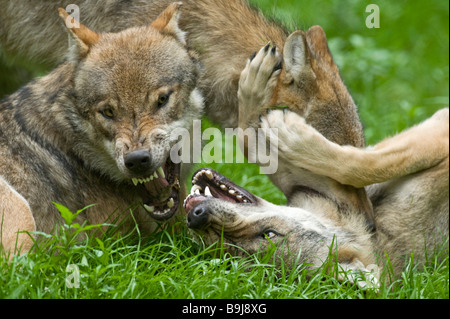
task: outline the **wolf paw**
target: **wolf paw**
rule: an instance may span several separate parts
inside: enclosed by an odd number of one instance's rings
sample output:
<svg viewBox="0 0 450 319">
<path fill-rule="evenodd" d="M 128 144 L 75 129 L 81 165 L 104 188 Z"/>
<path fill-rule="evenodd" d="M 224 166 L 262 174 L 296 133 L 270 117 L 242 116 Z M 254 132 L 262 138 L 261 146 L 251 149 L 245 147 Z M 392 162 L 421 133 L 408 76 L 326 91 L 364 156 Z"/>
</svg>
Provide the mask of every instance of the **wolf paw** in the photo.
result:
<svg viewBox="0 0 450 319">
<path fill-rule="evenodd" d="M 286 110 L 271 110 L 267 115 L 260 118 L 260 126 L 268 139 L 269 134 L 275 134 L 278 138 L 278 151 L 280 157 L 290 161 L 294 161 L 298 167 L 305 167 L 302 162 L 300 164 L 299 159 L 307 160 L 309 158 L 315 158 L 315 152 L 314 151 L 320 148 L 321 136 L 315 129 L 306 123 L 305 119 L 294 112 L 284 109 Z"/>
<path fill-rule="evenodd" d="M 289 140 L 293 137 L 300 138 L 304 135 L 304 133 L 308 132 L 309 126 L 305 121 L 306 120 L 294 112 L 285 109 L 283 110 L 272 110 L 268 112 L 266 116 L 261 116 L 261 128 L 269 129 L 269 128 L 278 130 L 279 138 Z"/>
<path fill-rule="evenodd" d="M 264 47 L 255 55 L 250 58 L 241 74 L 238 93 L 240 114 L 248 119 L 251 115 L 262 114 L 261 109 L 267 106 L 271 99 L 282 67 L 282 57 L 276 46 L 271 47 L 270 43 Z"/>
</svg>

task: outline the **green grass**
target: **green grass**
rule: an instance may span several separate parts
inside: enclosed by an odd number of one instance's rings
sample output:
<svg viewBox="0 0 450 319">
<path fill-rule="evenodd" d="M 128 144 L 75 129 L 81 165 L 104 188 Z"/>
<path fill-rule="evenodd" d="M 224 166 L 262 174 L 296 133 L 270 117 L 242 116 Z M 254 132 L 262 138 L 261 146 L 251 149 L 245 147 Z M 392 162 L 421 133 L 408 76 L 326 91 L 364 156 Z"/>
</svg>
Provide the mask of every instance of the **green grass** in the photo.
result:
<svg viewBox="0 0 450 319">
<path fill-rule="evenodd" d="M 85 238 L 81 240 L 70 231 L 70 227 L 66 226 L 58 235 L 48 236 L 38 246 L 36 251 L 26 256 L 16 257 L 9 263 L 6 258 L 0 260 L 0 298 L 78 299 L 136 299 L 140 298 L 177 299 L 298 299 L 330 299 L 369 298 L 373 299 L 448 298 L 448 275 L 449 271 L 448 252 L 442 251 L 431 256 L 426 266 L 419 271 L 409 263 L 401 277 L 397 278 L 391 282 L 383 282 L 379 291 L 357 288 L 348 282 L 341 282 L 326 272 L 327 267 L 335 267 L 335 263 L 327 261 L 321 269 L 311 271 L 300 265 L 289 268 L 282 264 L 274 268 L 272 254 L 262 257 L 253 256 L 241 257 L 233 257 L 223 252 L 221 247 L 213 246 L 207 247 L 193 240 L 184 227 L 181 233 L 164 230 L 149 238 L 143 238 L 137 230 L 125 237 L 106 236 Z M 73 272 L 68 266 L 76 265 L 79 275 L 79 286 L 74 288 Z"/>
<path fill-rule="evenodd" d="M 307 272 L 301 265 L 289 271 L 283 266 L 273 267 L 271 261 L 250 256 L 243 258 L 226 256 L 218 247 L 206 247 L 194 241 L 181 220 L 181 232 L 176 233 L 166 230 L 145 239 L 136 231 L 123 238 L 108 235 L 98 239 L 89 237 L 75 243 L 70 233 L 66 231 L 56 236 L 50 236 L 32 254 L 9 261 L 0 257 L 0 298 L 325 298 L 379 298 L 400 299 L 423 298 L 449 298 L 449 268 L 448 251 L 432 253 L 426 266 L 422 270 L 409 263 L 402 276 L 389 283 L 384 282 L 379 292 L 357 289 L 352 285 L 341 283 L 321 269 L 314 273 Z M 439 109 L 449 104 L 448 40 L 449 5 L 447 1 L 394 1 L 382 0 L 374 2 L 381 8 L 381 29 L 368 29 L 365 25 L 365 7 L 369 2 L 354 0 L 338 1 L 316 0 L 253 0 L 267 15 L 273 16 L 291 28 L 305 29 L 317 24 L 325 28 L 333 55 L 341 70 L 342 76 L 358 105 L 368 144 L 373 144 L 386 137 L 422 121 Z M 284 195 L 272 185 L 267 177 L 259 174 L 257 165 L 217 163 L 209 165 L 258 195 L 276 204 L 285 204 Z M 0 58 L 0 97 L 12 92 L 31 78 L 46 73 L 45 67 L 37 67 L 17 58 L 1 53 Z M 70 273 L 65 270 L 72 264 L 78 265 L 80 272 L 80 289 L 70 289 L 65 283 Z"/>
</svg>

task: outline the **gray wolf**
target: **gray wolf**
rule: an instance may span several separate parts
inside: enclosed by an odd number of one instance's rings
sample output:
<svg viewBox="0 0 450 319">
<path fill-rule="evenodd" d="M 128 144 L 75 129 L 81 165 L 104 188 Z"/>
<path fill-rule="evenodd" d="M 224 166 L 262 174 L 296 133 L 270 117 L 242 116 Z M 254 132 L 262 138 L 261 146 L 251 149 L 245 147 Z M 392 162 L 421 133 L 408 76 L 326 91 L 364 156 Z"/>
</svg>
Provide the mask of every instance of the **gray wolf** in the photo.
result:
<svg viewBox="0 0 450 319">
<path fill-rule="evenodd" d="M 339 70 L 332 58 L 324 31 L 318 25 L 305 32 L 299 31 L 290 34 L 288 30 L 269 20 L 243 0 L 184 0 L 179 25 L 185 33 L 188 46 L 197 52 L 203 69 L 197 85 L 205 98 L 205 114 L 214 122 L 226 128 L 253 127 L 256 123 L 249 123 L 240 116 L 238 105 L 238 87 L 240 76 L 246 60 L 257 48 L 270 41 L 285 59 L 280 63 L 284 66 L 278 79 L 272 105 L 288 105 L 329 140 L 338 144 L 364 147 L 363 129 L 359 119 L 356 105 L 340 77 Z M 79 5 L 81 21 L 97 31 L 119 31 L 127 28 L 149 24 L 172 0 L 143 0 L 58 1 L 37 0 L 31 1 L 10 2 L 0 8 L 0 19 L 2 23 L 0 30 L 0 40 L 5 49 L 52 63 L 58 62 L 66 48 L 64 35 L 56 31 L 57 24 L 52 13 L 56 8 L 74 4 Z M 295 183 L 304 191 L 306 199 L 311 191 L 319 192 L 333 199 L 339 207 L 350 207 L 365 216 L 368 224 L 372 226 L 374 217 L 371 204 L 364 188 L 341 184 L 331 178 L 304 169 L 296 175 L 284 174 L 271 175 L 272 182 L 284 192 L 286 184 Z M 296 180 L 287 182 L 291 177 Z M 299 55 L 300 51 L 308 54 Z"/>
<path fill-rule="evenodd" d="M 185 38 L 178 26 L 180 2 L 169 5 L 152 24 L 132 28 L 116 33 L 97 33 L 82 24 L 79 28 L 67 28 L 72 45 L 66 60 L 50 74 L 33 81 L 2 101 L 0 105 L 0 207 L 2 231 L 1 243 L 4 249 L 10 251 L 21 247 L 23 252 L 31 247 L 32 239 L 21 233 L 17 241 L 18 231 L 52 232 L 63 220 L 52 202 L 63 205 L 74 212 L 92 204 L 96 204 L 78 216 L 75 222 L 97 224 L 115 221 L 124 229 L 134 229 L 135 221 L 144 233 L 154 231 L 157 221 L 166 221 L 180 211 L 185 193 L 182 182 L 187 171 L 186 166 L 176 165 L 169 158 L 170 147 L 177 141 L 172 141 L 170 133 L 177 128 L 191 129 L 193 119 L 202 117 L 203 99 L 196 87 L 200 68 L 194 53 L 187 48 Z M 60 8 L 60 15 L 63 21 L 71 18 Z"/>
<path fill-rule="evenodd" d="M 281 168 L 274 178 L 284 183 L 282 188 L 288 200 L 288 207 L 274 205 L 238 186 L 225 177 L 210 169 L 199 170 L 194 176 L 191 194 L 185 201 L 188 225 L 209 244 L 222 240 L 231 252 L 237 253 L 265 251 L 273 242 L 288 249 L 280 249 L 276 252 L 289 264 L 300 254 L 300 262 L 318 268 L 328 257 L 332 247 L 341 269 L 365 273 L 371 282 L 377 284 L 378 276 L 370 271 L 373 264 L 382 269 L 384 265 L 383 256 L 388 255 L 395 274 L 400 272 L 406 258 L 413 252 L 415 262 L 425 262 L 426 254 L 446 244 L 448 249 L 449 215 L 449 109 L 443 109 L 426 121 L 372 147 L 363 149 L 352 146 L 342 146 L 327 139 L 295 112 L 288 110 L 273 110 L 267 113 L 264 107 L 272 105 L 280 72 L 276 66 L 281 58 L 275 49 L 266 47 L 249 60 L 240 80 L 239 101 L 242 114 L 255 114 L 262 128 L 278 130 L 279 164 Z M 365 187 L 373 206 L 375 231 L 369 229 L 364 216 L 350 206 L 344 207 L 338 205 L 334 199 L 316 190 L 306 190 L 300 186 L 304 169 L 354 187 Z M 368 282 L 354 279 L 358 285 L 363 286 Z M 298 49 L 299 57 L 306 52 Z"/>
</svg>

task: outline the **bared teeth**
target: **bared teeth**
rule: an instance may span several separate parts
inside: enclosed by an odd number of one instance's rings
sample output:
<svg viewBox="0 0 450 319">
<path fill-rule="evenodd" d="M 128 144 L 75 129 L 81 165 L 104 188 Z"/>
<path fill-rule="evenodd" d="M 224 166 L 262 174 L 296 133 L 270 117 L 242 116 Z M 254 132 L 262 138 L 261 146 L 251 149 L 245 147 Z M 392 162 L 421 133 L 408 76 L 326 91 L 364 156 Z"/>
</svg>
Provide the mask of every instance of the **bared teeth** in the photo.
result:
<svg viewBox="0 0 450 319">
<path fill-rule="evenodd" d="M 204 194 L 205 194 L 205 196 L 213 197 L 213 196 L 209 187 L 207 186 L 206 186 Z"/>
<path fill-rule="evenodd" d="M 153 180 L 153 176 L 151 176 L 149 177 L 144 179 L 132 178 L 132 181 L 135 186 L 138 186 L 136 185 L 147 183 Z"/>
<path fill-rule="evenodd" d="M 174 198 L 170 198 L 166 204 L 167 207 L 168 208 L 163 211 L 161 211 L 157 210 L 155 206 L 152 206 L 144 204 L 144 207 L 147 212 L 157 215 L 162 216 L 168 214 L 173 208 L 175 206 L 175 202 Z M 186 200 L 187 200 L 186 198 L 185 202 L 186 204 Z"/>
<path fill-rule="evenodd" d="M 202 176 L 206 176 L 210 180 L 214 180 L 214 175 L 212 171 L 208 170 L 201 170 L 194 176 L 192 182 L 193 186 L 190 193 L 191 196 L 198 195 L 202 195 L 202 193 L 207 197 L 214 197 L 209 186 L 206 186 L 204 190 L 200 185 L 197 185 L 197 183 Z M 226 185 L 215 182 L 215 183 L 221 190 L 226 192 L 235 198 L 240 202 L 249 203 L 248 199 L 244 199 L 244 196 L 239 194 L 236 190 L 229 188 Z M 186 199 L 185 201 L 184 205 L 186 203 Z"/>
<path fill-rule="evenodd" d="M 155 211 L 155 207 L 153 206 L 144 205 L 144 207 L 149 213 L 153 213 Z"/>
<path fill-rule="evenodd" d="M 207 177 L 209 180 L 213 180 L 214 176 L 213 172 L 209 170 L 200 170 L 193 178 L 192 183 L 194 186 L 203 175 Z"/>
<path fill-rule="evenodd" d="M 212 179 L 213 177 L 213 173 L 211 171 L 207 170 L 203 170 L 199 171 L 194 177 L 193 180 L 193 184 L 195 184 L 202 175 L 205 175 L 209 178 L 207 179 Z"/>
<path fill-rule="evenodd" d="M 158 211 L 153 214 L 160 216 L 163 216 L 169 213 L 170 211 L 170 209 L 167 209 L 163 211 Z"/>
<path fill-rule="evenodd" d="M 164 171 L 162 168 L 163 167 L 161 167 L 157 169 L 157 172 L 160 177 L 164 179 L 166 178 Z M 157 178 L 156 171 L 155 174 L 156 176 L 155 177 Z"/>
<path fill-rule="evenodd" d="M 208 171 L 205 172 L 205 174 L 208 178 L 208 179 L 212 180 L 213 178 L 213 173 L 212 172 L 208 170 Z"/>
<path fill-rule="evenodd" d="M 191 189 L 191 195 L 198 194 L 200 194 L 200 191 L 202 191 L 202 188 L 199 186 L 198 185 L 194 185 Z"/>
</svg>

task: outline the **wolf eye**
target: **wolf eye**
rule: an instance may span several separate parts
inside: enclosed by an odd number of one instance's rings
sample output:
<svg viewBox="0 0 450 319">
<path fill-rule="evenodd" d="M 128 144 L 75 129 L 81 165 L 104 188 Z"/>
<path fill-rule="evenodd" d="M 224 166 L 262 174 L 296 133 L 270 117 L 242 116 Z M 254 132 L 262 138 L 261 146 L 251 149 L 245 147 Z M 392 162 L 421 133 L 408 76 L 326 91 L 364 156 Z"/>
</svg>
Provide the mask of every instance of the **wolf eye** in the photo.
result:
<svg viewBox="0 0 450 319">
<path fill-rule="evenodd" d="M 170 94 L 161 95 L 158 99 L 158 108 L 161 108 L 167 104 L 170 98 L 170 95 L 173 93 L 168 93 Z"/>
<path fill-rule="evenodd" d="M 114 114 L 113 110 L 108 108 L 109 109 L 105 109 L 101 111 L 100 110 L 100 114 L 101 114 L 107 119 L 112 119 L 114 118 Z"/>
<path fill-rule="evenodd" d="M 271 240 L 275 239 L 278 235 L 276 232 L 269 230 L 265 231 L 264 231 L 261 236 L 263 239 L 267 239 Z"/>
</svg>

